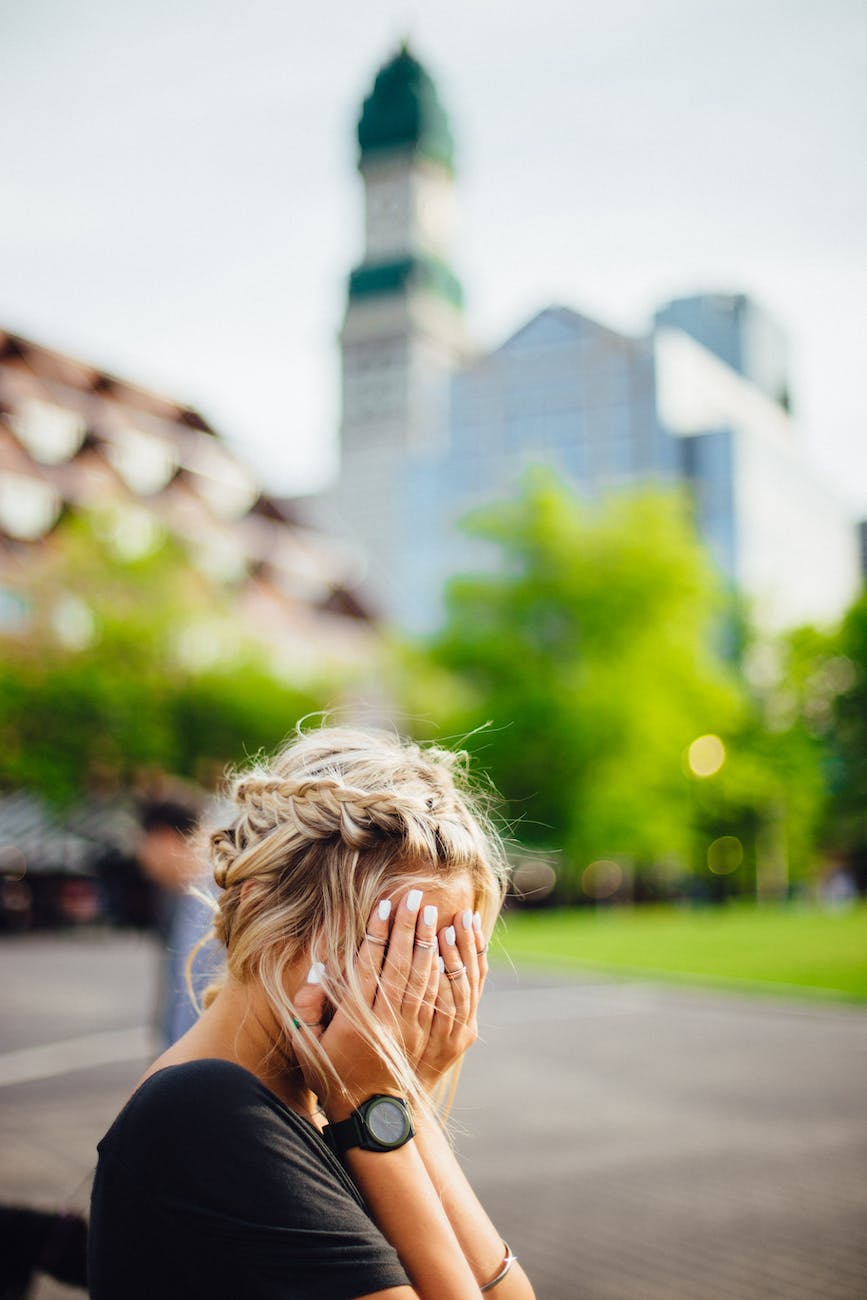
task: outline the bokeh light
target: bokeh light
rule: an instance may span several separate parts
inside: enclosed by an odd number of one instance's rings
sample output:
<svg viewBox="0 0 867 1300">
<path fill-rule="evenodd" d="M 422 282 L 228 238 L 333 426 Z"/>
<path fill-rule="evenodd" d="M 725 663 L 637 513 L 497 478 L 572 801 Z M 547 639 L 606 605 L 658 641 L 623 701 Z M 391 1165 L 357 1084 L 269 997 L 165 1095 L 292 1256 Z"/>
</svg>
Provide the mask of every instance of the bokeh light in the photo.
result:
<svg viewBox="0 0 867 1300">
<path fill-rule="evenodd" d="M 529 859 L 518 864 L 513 873 L 512 880 L 512 893 L 522 901 L 529 903 L 539 903 L 551 894 L 556 884 L 557 879 L 556 872 L 548 862 Z"/>
<path fill-rule="evenodd" d="M 723 875 L 731 873 L 741 865 L 744 856 L 742 843 L 736 836 L 726 835 L 716 839 L 708 846 L 707 855 L 707 864 L 710 871 L 718 875 Z"/>
<path fill-rule="evenodd" d="M 722 767 L 726 757 L 725 747 L 719 736 L 711 733 L 700 736 L 694 740 L 689 747 L 687 755 L 687 763 L 692 774 L 700 778 L 706 778 L 716 774 Z"/>
<path fill-rule="evenodd" d="M 20 848 L 10 843 L 2 843 L 0 847 L 0 874 L 6 881 L 19 881 L 23 879 L 28 869 L 27 858 Z"/>
<path fill-rule="evenodd" d="M 604 899 L 612 896 L 620 887 L 623 881 L 623 870 L 617 862 L 612 860 L 598 860 L 589 864 L 582 874 L 581 881 L 584 893 L 589 897 L 596 899 Z"/>
</svg>

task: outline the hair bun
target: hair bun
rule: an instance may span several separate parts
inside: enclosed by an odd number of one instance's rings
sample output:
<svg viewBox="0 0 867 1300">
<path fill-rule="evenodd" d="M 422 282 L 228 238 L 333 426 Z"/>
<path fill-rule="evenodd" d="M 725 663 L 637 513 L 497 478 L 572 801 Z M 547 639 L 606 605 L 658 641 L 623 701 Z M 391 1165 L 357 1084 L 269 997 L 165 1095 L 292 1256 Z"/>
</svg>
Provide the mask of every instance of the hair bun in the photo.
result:
<svg viewBox="0 0 867 1300">
<path fill-rule="evenodd" d="M 218 830 L 212 833 L 209 840 L 214 879 L 219 888 L 223 889 L 227 888 L 227 875 L 238 855 L 238 849 L 231 828 Z"/>
</svg>

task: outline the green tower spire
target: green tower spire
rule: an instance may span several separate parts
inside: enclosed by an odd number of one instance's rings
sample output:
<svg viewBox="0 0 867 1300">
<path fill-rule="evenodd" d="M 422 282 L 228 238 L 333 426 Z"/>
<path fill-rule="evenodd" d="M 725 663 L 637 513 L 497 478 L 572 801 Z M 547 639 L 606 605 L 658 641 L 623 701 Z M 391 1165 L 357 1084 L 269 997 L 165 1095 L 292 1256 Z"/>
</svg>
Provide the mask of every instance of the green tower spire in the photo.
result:
<svg viewBox="0 0 867 1300">
<path fill-rule="evenodd" d="M 379 70 L 371 94 L 365 99 L 357 130 L 360 151 L 359 166 L 363 169 L 366 160 L 386 152 L 407 151 L 441 164 L 453 173 L 454 167 L 454 145 L 446 113 L 440 102 L 434 82 L 424 67 L 410 52 L 405 41 L 396 55 Z"/>
</svg>

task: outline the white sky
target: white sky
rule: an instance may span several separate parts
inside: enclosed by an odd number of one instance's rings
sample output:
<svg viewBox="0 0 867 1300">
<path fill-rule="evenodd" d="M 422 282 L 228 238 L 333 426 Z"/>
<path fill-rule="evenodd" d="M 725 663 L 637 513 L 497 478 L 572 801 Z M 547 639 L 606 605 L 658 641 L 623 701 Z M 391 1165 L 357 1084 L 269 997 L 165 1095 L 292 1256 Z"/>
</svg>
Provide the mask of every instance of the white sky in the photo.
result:
<svg viewBox="0 0 867 1300">
<path fill-rule="evenodd" d="M 407 0 L 232 0 L 0 0 L 4 72 L 0 81 L 0 324 L 198 406 L 277 491 L 316 488 L 335 468 L 337 341 L 348 271 L 361 252 L 361 193 L 355 165 L 354 123 L 376 71 L 405 33 L 438 82 L 458 146 L 462 223 L 454 261 L 466 288 L 469 318 L 481 340 L 493 346 L 546 304 L 568 304 L 617 327 L 640 331 L 656 303 L 702 289 L 750 292 L 790 334 L 794 397 L 809 454 L 856 512 L 867 516 L 867 7 L 862 0 L 541 0 L 437 0 L 425 5 Z"/>
</svg>

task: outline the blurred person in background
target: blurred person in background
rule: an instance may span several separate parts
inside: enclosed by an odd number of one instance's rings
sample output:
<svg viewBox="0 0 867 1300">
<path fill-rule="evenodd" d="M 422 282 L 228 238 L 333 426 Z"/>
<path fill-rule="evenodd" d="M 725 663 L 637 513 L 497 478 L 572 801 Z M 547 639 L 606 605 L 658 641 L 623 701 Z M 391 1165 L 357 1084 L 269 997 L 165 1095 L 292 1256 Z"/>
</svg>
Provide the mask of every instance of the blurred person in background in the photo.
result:
<svg viewBox="0 0 867 1300">
<path fill-rule="evenodd" d="M 198 823 L 204 803 L 194 794 L 173 791 L 143 800 L 140 813 L 142 832 L 137 848 L 137 855 L 142 871 L 155 890 L 155 924 L 162 948 L 157 997 L 156 1022 L 163 1047 L 169 1046 L 185 1033 L 197 1019 L 196 1003 L 191 995 L 186 973 L 190 954 L 211 926 L 212 914 L 208 904 L 190 888 L 201 884 L 201 864 L 194 849 L 191 837 Z M 190 967 L 192 987 L 197 1001 L 213 974 L 209 951 Z"/>
<path fill-rule="evenodd" d="M 459 756 L 368 732 L 327 728 L 300 736 L 269 765 L 260 764 L 233 780 L 231 821 L 210 835 L 207 852 L 219 894 L 213 929 L 225 951 L 225 971 L 207 993 L 199 1021 L 155 1062 L 101 1143 L 91 1209 L 89 1278 L 92 1300 L 290 1297 L 303 1300 L 466 1300 L 495 1289 L 499 1300 L 534 1300 L 530 1283 L 469 1186 L 439 1121 L 454 1069 L 477 1035 L 477 1010 L 487 971 L 486 947 L 503 899 L 507 869 L 501 846 L 458 779 Z"/>
</svg>

